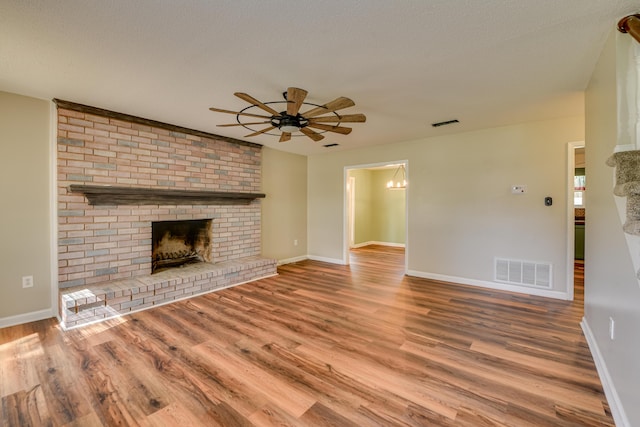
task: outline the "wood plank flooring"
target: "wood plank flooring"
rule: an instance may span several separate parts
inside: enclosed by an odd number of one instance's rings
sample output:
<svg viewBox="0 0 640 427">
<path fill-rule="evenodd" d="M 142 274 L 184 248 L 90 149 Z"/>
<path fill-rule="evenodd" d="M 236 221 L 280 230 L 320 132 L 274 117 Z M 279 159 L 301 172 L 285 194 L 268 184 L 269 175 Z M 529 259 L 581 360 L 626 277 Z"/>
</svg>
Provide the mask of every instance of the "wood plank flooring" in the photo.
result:
<svg viewBox="0 0 640 427">
<path fill-rule="evenodd" d="M 0 330 L 0 389 L 2 426 L 403 426 L 614 426 L 593 362 L 579 326 L 583 308 L 581 298 L 568 302 L 405 277 L 403 249 L 372 246 L 353 251 L 351 267 L 308 261 L 282 266 L 278 276 L 67 332 L 60 331 L 53 319 Z"/>
</svg>

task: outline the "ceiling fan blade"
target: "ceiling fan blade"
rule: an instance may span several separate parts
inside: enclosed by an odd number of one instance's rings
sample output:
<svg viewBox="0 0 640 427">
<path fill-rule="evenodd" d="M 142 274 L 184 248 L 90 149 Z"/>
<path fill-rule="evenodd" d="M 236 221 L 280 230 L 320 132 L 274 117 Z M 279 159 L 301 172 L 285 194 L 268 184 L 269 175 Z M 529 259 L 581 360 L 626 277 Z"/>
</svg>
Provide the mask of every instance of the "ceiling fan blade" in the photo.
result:
<svg viewBox="0 0 640 427">
<path fill-rule="evenodd" d="M 353 106 L 356 104 L 350 99 L 345 97 L 340 97 L 336 99 L 319 107 L 314 108 L 302 114 L 302 116 L 306 118 L 310 118 L 318 115 L 323 114 L 329 113 L 337 110 Z"/>
<path fill-rule="evenodd" d="M 308 93 L 306 90 L 301 89 L 293 87 L 289 87 L 287 93 L 287 114 L 292 116 L 296 116 L 302 104 Z"/>
<path fill-rule="evenodd" d="M 250 125 L 265 124 L 270 123 L 270 121 L 263 121 L 259 122 L 254 122 L 240 123 L 224 124 L 216 125 L 219 127 L 223 127 L 242 126 Z"/>
<path fill-rule="evenodd" d="M 345 135 L 351 133 L 352 129 L 352 128 L 336 126 L 327 125 L 316 123 L 311 123 L 306 126 L 337 133 Z"/>
<path fill-rule="evenodd" d="M 287 132 L 282 132 L 279 142 L 285 142 L 290 140 L 291 138 L 291 133 Z"/>
<path fill-rule="evenodd" d="M 273 129 L 275 129 L 275 126 L 270 126 L 268 127 L 263 129 L 247 135 L 244 136 L 246 137 L 250 137 L 259 135 L 267 132 Z"/>
<path fill-rule="evenodd" d="M 215 112 L 219 112 L 232 114 L 259 118 L 271 119 L 271 116 L 260 115 L 249 113 L 240 112 L 222 109 L 212 107 L 208 109 Z"/>
<path fill-rule="evenodd" d="M 234 95 L 244 100 L 245 101 L 255 105 L 264 110 L 275 116 L 279 116 L 281 114 L 280 113 L 267 105 L 249 95 L 245 93 L 236 92 Z"/>
<path fill-rule="evenodd" d="M 366 121 L 366 116 L 363 114 L 347 114 L 349 115 L 337 116 L 333 115 L 324 117 L 317 117 L 309 118 L 309 122 L 315 123 L 320 122 L 326 123 L 339 122 L 347 123 L 364 122 Z"/>
<path fill-rule="evenodd" d="M 324 136 L 312 130 L 305 127 L 306 128 L 300 128 L 300 131 L 307 136 L 316 142 L 321 140 L 324 139 Z"/>
</svg>

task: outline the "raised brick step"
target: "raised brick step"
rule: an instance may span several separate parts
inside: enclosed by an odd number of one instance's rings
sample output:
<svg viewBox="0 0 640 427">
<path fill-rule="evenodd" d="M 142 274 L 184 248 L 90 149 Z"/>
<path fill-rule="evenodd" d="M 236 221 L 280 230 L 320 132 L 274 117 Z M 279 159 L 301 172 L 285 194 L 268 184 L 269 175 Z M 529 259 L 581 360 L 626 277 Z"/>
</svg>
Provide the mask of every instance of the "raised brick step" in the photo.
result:
<svg viewBox="0 0 640 427">
<path fill-rule="evenodd" d="M 193 296 L 208 293 L 215 290 L 271 276 L 277 274 L 276 260 L 259 257 L 247 257 L 232 261 L 212 264 L 206 263 L 193 264 L 179 268 L 167 270 L 151 275 L 100 283 L 93 285 L 67 288 L 60 291 L 60 309 L 64 328 L 71 328 L 113 318 L 122 315 Z"/>
</svg>

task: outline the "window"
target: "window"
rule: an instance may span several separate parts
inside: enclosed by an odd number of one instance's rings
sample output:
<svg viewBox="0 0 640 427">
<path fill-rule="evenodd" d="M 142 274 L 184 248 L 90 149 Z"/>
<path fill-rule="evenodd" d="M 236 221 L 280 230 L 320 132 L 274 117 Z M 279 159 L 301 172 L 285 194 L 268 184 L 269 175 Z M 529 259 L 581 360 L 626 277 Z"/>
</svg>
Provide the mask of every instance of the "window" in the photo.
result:
<svg viewBox="0 0 640 427">
<path fill-rule="evenodd" d="M 585 192 L 586 188 L 585 185 L 586 179 L 585 168 L 576 168 L 574 178 L 574 207 L 585 207 Z"/>
</svg>

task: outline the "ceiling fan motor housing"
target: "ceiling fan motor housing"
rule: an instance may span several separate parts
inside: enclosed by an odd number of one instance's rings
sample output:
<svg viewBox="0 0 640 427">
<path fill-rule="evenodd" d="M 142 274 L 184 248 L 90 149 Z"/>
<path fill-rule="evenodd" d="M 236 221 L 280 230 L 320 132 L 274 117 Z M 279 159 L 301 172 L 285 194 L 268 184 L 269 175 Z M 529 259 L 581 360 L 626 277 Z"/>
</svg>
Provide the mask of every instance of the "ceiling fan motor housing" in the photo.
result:
<svg viewBox="0 0 640 427">
<path fill-rule="evenodd" d="M 284 132 L 292 132 L 297 131 L 301 128 L 305 127 L 309 124 L 308 120 L 299 114 L 295 115 L 297 116 L 290 115 L 283 111 L 279 116 L 274 116 L 271 120 L 271 124 L 279 129 Z"/>
</svg>

